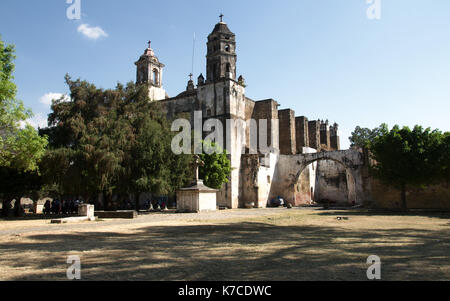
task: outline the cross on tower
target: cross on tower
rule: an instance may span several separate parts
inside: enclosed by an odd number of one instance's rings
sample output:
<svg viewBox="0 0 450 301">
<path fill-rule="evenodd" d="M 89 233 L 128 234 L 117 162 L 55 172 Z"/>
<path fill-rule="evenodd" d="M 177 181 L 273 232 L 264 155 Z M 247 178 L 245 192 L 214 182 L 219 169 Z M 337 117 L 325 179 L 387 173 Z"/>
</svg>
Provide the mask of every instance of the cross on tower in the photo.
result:
<svg viewBox="0 0 450 301">
<path fill-rule="evenodd" d="M 220 16 L 220 21 L 222 24 L 223 20 L 224 15 L 222 14 L 220 14 L 219 18 Z"/>
<path fill-rule="evenodd" d="M 150 50 L 151 46 L 151 41 L 149 39 L 148 43 L 148 47 Z"/>
<path fill-rule="evenodd" d="M 189 75 L 191 82 L 192 80 L 193 74 L 191 72 Z"/>
</svg>

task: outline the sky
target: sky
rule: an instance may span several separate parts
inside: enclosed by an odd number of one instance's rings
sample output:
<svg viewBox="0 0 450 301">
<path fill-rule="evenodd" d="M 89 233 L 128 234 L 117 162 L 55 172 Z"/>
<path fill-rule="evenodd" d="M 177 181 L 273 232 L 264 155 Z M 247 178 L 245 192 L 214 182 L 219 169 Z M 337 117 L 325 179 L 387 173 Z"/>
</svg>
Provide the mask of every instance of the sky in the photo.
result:
<svg viewBox="0 0 450 301">
<path fill-rule="evenodd" d="M 118 82 L 124 83 L 135 80 L 136 72 L 134 63 L 144 51 L 149 39 L 158 58 L 165 64 L 163 85 L 170 97 L 185 90 L 192 63 L 194 47 L 194 79 L 206 69 L 206 39 L 223 12 L 225 22 L 236 35 L 237 45 L 237 74 L 244 76 L 247 86 L 245 95 L 255 100 L 273 98 L 281 104 L 280 109 L 290 108 L 296 111 L 296 116 L 307 116 L 310 120 L 323 119 L 338 123 L 342 148 L 349 148 L 348 138 L 356 126 L 373 128 L 381 124 L 408 126 L 420 125 L 450 132 L 450 1 L 446 0 L 257 0 L 170 0 L 164 1 L 144 0 L 48 0 L 44 1 L 18 0 L 0 0 L 0 36 L 5 42 L 16 46 L 16 59 L 15 82 L 18 87 L 18 98 L 36 114 L 30 123 L 36 126 L 45 126 L 52 98 L 69 92 L 64 80 L 65 74 L 86 80 L 102 88 L 114 88 Z M 70 8 L 75 2 L 80 1 L 80 20 Z"/>
</svg>

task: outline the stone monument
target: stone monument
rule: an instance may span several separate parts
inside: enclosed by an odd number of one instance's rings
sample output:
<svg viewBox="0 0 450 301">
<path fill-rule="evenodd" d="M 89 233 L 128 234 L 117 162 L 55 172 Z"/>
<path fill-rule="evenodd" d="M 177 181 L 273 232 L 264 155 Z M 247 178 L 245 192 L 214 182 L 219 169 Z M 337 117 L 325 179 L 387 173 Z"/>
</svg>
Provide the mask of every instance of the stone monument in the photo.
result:
<svg viewBox="0 0 450 301">
<path fill-rule="evenodd" d="M 204 164 L 200 159 L 198 155 L 194 156 L 195 180 L 192 187 L 184 188 L 177 190 L 177 212 L 194 212 L 196 213 L 208 211 L 213 211 L 217 210 L 217 199 L 216 199 L 218 190 L 208 187 L 204 185 L 203 181 L 199 179 L 199 166 L 203 166 Z"/>
</svg>

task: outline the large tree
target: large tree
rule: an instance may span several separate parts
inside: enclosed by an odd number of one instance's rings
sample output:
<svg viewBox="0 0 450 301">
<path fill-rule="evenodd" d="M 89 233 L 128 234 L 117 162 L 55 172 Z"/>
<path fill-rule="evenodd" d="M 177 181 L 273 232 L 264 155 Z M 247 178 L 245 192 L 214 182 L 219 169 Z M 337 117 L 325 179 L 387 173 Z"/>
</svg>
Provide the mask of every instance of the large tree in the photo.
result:
<svg viewBox="0 0 450 301">
<path fill-rule="evenodd" d="M 41 130 L 49 136 L 51 149 L 46 155 L 50 164 L 45 163 L 45 176 L 49 187 L 52 187 L 61 194 L 84 195 L 86 199 L 93 199 L 103 192 L 107 208 L 114 194 L 138 196 L 142 192 L 150 192 L 156 194 L 170 194 L 183 185 L 190 177 L 189 161 L 191 156 L 177 156 L 171 152 L 170 143 L 173 136 L 166 120 L 157 105 L 149 101 L 147 86 L 130 83 L 125 86 L 118 84 L 115 89 L 102 90 L 85 81 L 73 80 L 67 76 L 66 80 L 71 92 L 70 101 L 58 100 L 53 103 L 52 112 L 49 117 L 49 128 Z"/>
<path fill-rule="evenodd" d="M 442 164 L 444 155 L 449 155 L 442 152 L 444 136 L 439 130 L 424 129 L 419 126 L 415 126 L 413 130 L 407 127 L 394 126 L 391 130 L 383 129 L 370 141 L 369 146 L 372 156 L 376 163 L 373 168 L 373 171 L 378 178 L 387 184 L 395 187 L 401 189 L 402 208 L 405 212 L 407 208 L 406 191 L 408 187 L 419 187 L 435 183 L 442 181 L 443 169 Z"/>
<path fill-rule="evenodd" d="M 47 144 L 47 138 L 44 136 L 39 136 L 38 132 L 33 127 L 26 123 L 26 120 L 32 116 L 32 112 L 24 107 L 23 103 L 20 100 L 16 99 L 17 89 L 13 81 L 14 63 L 15 58 L 13 45 L 7 45 L 0 39 L 0 182 L 2 182 L 0 193 L 0 197 L 5 201 L 4 208 L 7 208 L 9 203 L 13 198 L 20 199 L 22 195 L 36 189 L 39 184 L 38 164 L 45 152 Z M 26 185 L 15 185 L 14 182 L 26 183 Z"/>
</svg>

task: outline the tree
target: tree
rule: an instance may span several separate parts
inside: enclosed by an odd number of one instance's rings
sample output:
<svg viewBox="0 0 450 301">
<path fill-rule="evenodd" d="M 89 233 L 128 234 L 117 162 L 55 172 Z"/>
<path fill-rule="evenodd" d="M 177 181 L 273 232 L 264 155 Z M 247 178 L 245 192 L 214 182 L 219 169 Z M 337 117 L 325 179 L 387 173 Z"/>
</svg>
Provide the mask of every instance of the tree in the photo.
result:
<svg viewBox="0 0 450 301">
<path fill-rule="evenodd" d="M 20 192 L 27 191 L 26 187 L 37 187 L 33 184 L 39 184 L 38 175 L 39 177 L 38 166 L 39 162 L 44 154 L 48 142 L 46 136 L 39 136 L 38 132 L 31 126 L 26 124 L 26 120 L 32 116 L 32 112 L 24 107 L 23 103 L 16 99 L 17 88 L 13 81 L 14 63 L 15 58 L 13 45 L 5 45 L 0 38 L 0 170 L 0 181 L 4 184 L 1 191 L 3 199 L 5 199 L 7 203 L 11 201 L 12 195 L 16 198 L 21 198 Z M 25 178 L 36 183 L 29 183 L 18 190 L 16 185 L 10 184 L 15 181 L 20 183 Z"/>
<path fill-rule="evenodd" d="M 370 141 L 369 146 L 373 158 L 376 162 L 372 170 L 377 178 L 389 185 L 401 189 L 402 208 L 405 212 L 407 209 L 406 191 L 409 186 L 420 187 L 438 182 L 442 179 L 442 143 L 443 137 L 442 133 L 437 130 L 425 129 L 419 126 L 415 126 L 413 130 L 405 127 L 394 126 L 391 131 L 382 130 Z"/>
<path fill-rule="evenodd" d="M 206 151 L 200 155 L 200 159 L 204 162 L 204 166 L 200 168 L 199 173 L 200 178 L 204 180 L 205 185 L 217 189 L 221 189 L 223 184 L 228 182 L 228 178 L 231 174 L 231 163 L 227 156 L 227 154 L 225 150 L 220 149 L 220 147 L 214 143 L 203 141 L 203 149 Z"/>
<path fill-rule="evenodd" d="M 140 192 L 150 192 L 156 194 L 170 194 L 183 185 L 190 177 L 189 156 L 177 156 L 171 152 L 171 140 L 173 136 L 167 121 L 156 103 L 150 103 L 147 86 L 129 83 L 125 86 L 120 84 L 114 89 L 102 90 L 85 81 L 73 80 L 67 75 L 66 80 L 71 92 L 71 101 L 58 100 L 53 103 L 52 112 L 49 116 L 49 128 L 41 130 L 41 133 L 49 135 L 50 149 L 46 156 L 50 163 L 43 166 L 47 185 L 62 195 L 83 195 L 87 201 L 102 193 L 104 197 L 104 205 L 108 209 L 114 194 L 129 196 L 134 195 L 136 202 Z"/>
<path fill-rule="evenodd" d="M 355 147 L 366 148 L 373 140 L 376 137 L 389 130 L 386 124 L 381 124 L 380 126 L 371 130 L 372 129 L 366 128 L 362 128 L 358 125 L 355 129 L 351 134 L 352 135 L 349 139 L 351 143 L 351 147 Z"/>
<path fill-rule="evenodd" d="M 441 149 L 440 151 L 442 155 L 441 156 L 440 167 L 441 165 L 441 178 L 446 181 L 450 183 L 450 132 L 446 132 L 443 136 L 441 145 Z"/>
</svg>

